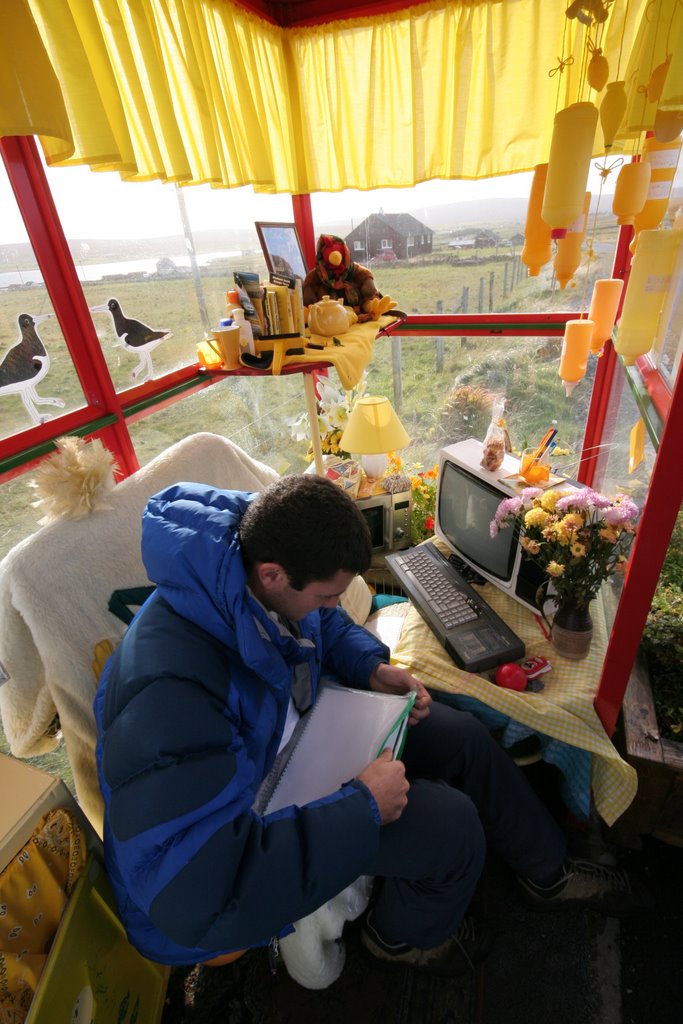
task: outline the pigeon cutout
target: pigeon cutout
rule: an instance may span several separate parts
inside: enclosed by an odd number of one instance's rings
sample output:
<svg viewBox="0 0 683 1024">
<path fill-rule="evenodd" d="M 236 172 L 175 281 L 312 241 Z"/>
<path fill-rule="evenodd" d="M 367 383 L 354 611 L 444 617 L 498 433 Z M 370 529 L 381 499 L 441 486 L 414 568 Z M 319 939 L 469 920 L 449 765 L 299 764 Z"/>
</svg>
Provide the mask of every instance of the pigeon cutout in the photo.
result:
<svg viewBox="0 0 683 1024">
<path fill-rule="evenodd" d="M 147 380 L 154 372 L 151 356 L 152 350 L 162 342 L 172 336 L 172 332 L 165 329 L 156 330 L 135 319 L 126 317 L 117 299 L 112 297 L 106 304 L 90 307 L 90 313 L 111 312 L 116 333 L 119 341 L 124 348 L 139 355 L 140 359 L 136 367 L 132 370 L 131 377 L 135 381 L 141 371 L 146 370 L 141 382 Z"/>
<path fill-rule="evenodd" d="M 34 316 L 24 312 L 17 317 L 20 331 L 20 338 L 7 352 L 0 365 L 0 396 L 18 394 L 33 422 L 39 424 L 52 417 L 52 414 L 41 413 L 36 406 L 43 405 L 50 405 L 63 408 L 65 403 L 62 399 L 54 397 L 41 397 L 37 394 L 36 386 L 46 375 L 50 367 L 50 358 L 44 345 L 36 330 L 36 325 L 51 317 L 53 313 Z"/>
</svg>

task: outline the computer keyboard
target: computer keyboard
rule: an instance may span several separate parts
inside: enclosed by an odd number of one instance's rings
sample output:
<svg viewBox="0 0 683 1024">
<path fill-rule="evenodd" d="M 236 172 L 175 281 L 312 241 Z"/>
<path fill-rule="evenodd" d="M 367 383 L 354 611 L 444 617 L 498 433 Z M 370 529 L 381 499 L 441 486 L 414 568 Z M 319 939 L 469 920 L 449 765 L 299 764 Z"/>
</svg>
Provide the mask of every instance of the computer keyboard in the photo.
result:
<svg viewBox="0 0 683 1024">
<path fill-rule="evenodd" d="M 481 672 L 505 662 L 518 660 L 524 657 L 525 645 L 488 604 L 481 595 L 477 594 L 456 568 L 430 542 L 417 547 L 385 556 L 387 566 L 448 653 L 459 666 L 470 672 Z"/>
</svg>

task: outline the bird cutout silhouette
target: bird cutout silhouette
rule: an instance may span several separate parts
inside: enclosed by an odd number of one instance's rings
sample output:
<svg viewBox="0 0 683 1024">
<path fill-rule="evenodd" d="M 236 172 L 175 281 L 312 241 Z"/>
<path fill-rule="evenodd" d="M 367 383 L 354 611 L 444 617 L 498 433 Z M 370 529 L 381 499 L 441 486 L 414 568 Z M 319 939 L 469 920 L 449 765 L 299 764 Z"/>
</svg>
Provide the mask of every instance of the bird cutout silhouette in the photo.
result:
<svg viewBox="0 0 683 1024">
<path fill-rule="evenodd" d="M 17 317 L 21 337 L 7 352 L 0 365 L 0 396 L 18 394 L 33 422 L 39 424 L 52 417 L 52 414 L 42 413 L 37 409 L 38 405 L 50 405 L 63 408 L 65 403 L 62 399 L 54 397 L 41 397 L 37 394 L 36 386 L 46 375 L 50 367 L 50 358 L 44 345 L 36 330 L 36 325 L 50 318 L 53 314 L 33 315 L 24 312 Z"/>
<path fill-rule="evenodd" d="M 169 330 L 165 329 L 156 330 L 135 319 L 126 317 L 117 299 L 111 297 L 106 304 L 90 307 L 90 313 L 109 312 L 112 316 L 118 340 L 124 348 L 139 355 L 140 361 L 131 373 L 132 380 L 136 380 L 141 371 L 147 370 L 140 382 L 147 380 L 154 372 L 151 356 L 152 350 L 163 341 L 173 336 Z"/>
</svg>

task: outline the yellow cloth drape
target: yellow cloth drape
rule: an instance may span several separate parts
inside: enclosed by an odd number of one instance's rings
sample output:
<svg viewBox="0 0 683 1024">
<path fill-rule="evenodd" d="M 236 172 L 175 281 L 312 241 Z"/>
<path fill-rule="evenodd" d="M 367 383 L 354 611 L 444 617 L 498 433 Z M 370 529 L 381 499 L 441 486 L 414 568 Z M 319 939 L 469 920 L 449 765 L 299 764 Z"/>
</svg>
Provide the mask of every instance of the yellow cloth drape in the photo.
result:
<svg viewBox="0 0 683 1024">
<path fill-rule="evenodd" d="M 0 36 L 0 84 L 8 80 L 0 110 L 0 134 L 39 134 L 48 163 L 86 163 L 97 169 L 116 169 L 123 177 L 233 186 L 252 184 L 260 191 L 300 193 L 410 185 L 434 178 L 476 178 L 525 170 L 547 159 L 555 110 L 579 99 L 601 100 L 585 82 L 588 34 L 595 44 L 597 30 L 565 16 L 566 3 L 541 0 L 465 0 L 427 3 L 384 15 L 302 28 L 280 28 L 226 0 L 11 0 L 3 10 L 3 32 Z M 610 66 L 610 80 L 649 59 L 679 33 L 668 28 L 676 9 L 675 0 L 631 0 L 612 4 L 598 40 Z M 683 51 L 672 51 L 670 80 L 679 80 Z M 652 28 L 661 6 L 662 31 Z M 560 60 L 574 59 L 557 71 Z M 651 104 L 644 119 L 655 117 Z"/>
</svg>

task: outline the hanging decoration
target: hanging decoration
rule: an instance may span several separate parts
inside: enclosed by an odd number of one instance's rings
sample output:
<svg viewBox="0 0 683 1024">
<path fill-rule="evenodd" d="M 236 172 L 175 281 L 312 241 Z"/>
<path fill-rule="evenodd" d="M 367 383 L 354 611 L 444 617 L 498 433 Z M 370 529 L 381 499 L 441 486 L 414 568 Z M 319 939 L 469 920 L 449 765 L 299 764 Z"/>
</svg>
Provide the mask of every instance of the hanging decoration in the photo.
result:
<svg viewBox="0 0 683 1024">
<path fill-rule="evenodd" d="M 601 103 L 599 113 L 603 135 L 605 151 L 609 151 L 623 121 L 627 105 L 625 83 L 622 79 L 607 84 L 605 95 Z"/>
<path fill-rule="evenodd" d="M 608 80 L 609 74 L 609 67 L 608 62 L 601 49 L 595 46 L 590 39 L 587 42 L 587 48 L 591 54 L 591 58 L 586 71 L 586 79 L 590 87 L 597 92 L 601 92 L 604 88 Z"/>
<path fill-rule="evenodd" d="M 677 253 L 683 233 L 672 229 L 643 230 L 639 237 L 637 249 L 632 261 L 622 314 L 618 326 L 615 349 L 622 357 L 626 365 L 632 365 L 637 359 L 650 351 L 657 332 L 660 313 L 668 295 Z"/>
<path fill-rule="evenodd" d="M 532 277 L 538 276 L 541 267 L 548 263 L 552 256 L 551 233 L 551 227 L 541 218 L 541 212 L 547 177 L 548 163 L 536 165 L 534 171 L 527 210 L 524 237 L 524 245 L 521 255 L 521 259 L 528 269 L 528 275 Z"/>
<path fill-rule="evenodd" d="M 50 369 L 50 357 L 36 329 L 36 325 L 50 318 L 53 314 L 34 315 L 22 312 L 17 319 L 21 337 L 7 352 L 0 364 L 0 397 L 18 394 L 33 423 L 38 424 L 52 418 L 52 414 L 41 413 L 36 406 L 47 405 L 63 408 L 66 403 L 59 397 L 40 397 L 35 389 Z"/>
<path fill-rule="evenodd" d="M 662 142 L 653 136 L 648 136 L 643 144 L 642 158 L 651 168 L 650 182 L 645 203 L 642 209 L 634 218 L 634 237 L 631 243 L 631 252 L 635 251 L 638 235 L 642 230 L 656 228 L 661 222 L 668 208 L 673 182 L 681 151 L 681 138 L 668 142 Z"/>
<path fill-rule="evenodd" d="M 142 370 L 146 372 L 141 379 L 141 383 L 153 375 L 154 370 L 150 353 L 162 342 L 173 336 L 169 329 L 153 329 L 138 320 L 126 317 L 117 299 L 112 297 L 106 304 L 90 307 L 90 313 L 108 312 L 111 314 L 118 340 L 122 347 L 129 351 L 136 353 L 139 357 L 139 361 L 131 373 L 131 378 L 135 381 Z"/>
<path fill-rule="evenodd" d="M 651 169 L 650 164 L 646 161 L 641 160 L 631 163 L 626 163 L 621 167 L 617 180 L 612 205 L 613 212 L 617 217 L 618 225 L 633 224 L 636 216 L 643 208 L 647 198 L 650 183 Z"/>
<path fill-rule="evenodd" d="M 593 320 L 588 319 L 575 319 L 566 322 L 558 373 L 564 384 L 565 394 L 569 397 L 580 380 L 585 376 L 594 326 Z"/>
<path fill-rule="evenodd" d="M 588 319 L 593 321 L 593 328 L 590 345 L 592 354 L 600 356 L 605 343 L 611 338 L 623 289 L 623 280 L 618 278 L 596 280 L 594 285 Z"/>
<path fill-rule="evenodd" d="M 556 278 L 562 291 L 574 275 L 581 262 L 581 250 L 585 235 L 591 199 L 591 192 L 585 192 L 583 211 L 575 222 L 568 228 L 565 237 L 557 239 L 556 251 L 553 264 Z"/>
<path fill-rule="evenodd" d="M 569 226 L 575 222 L 582 212 L 599 111 L 593 104 L 588 102 L 577 102 L 556 113 L 548 165 L 546 188 L 541 213 L 542 218 L 551 228 L 551 234 L 554 239 L 565 237 Z"/>
</svg>

